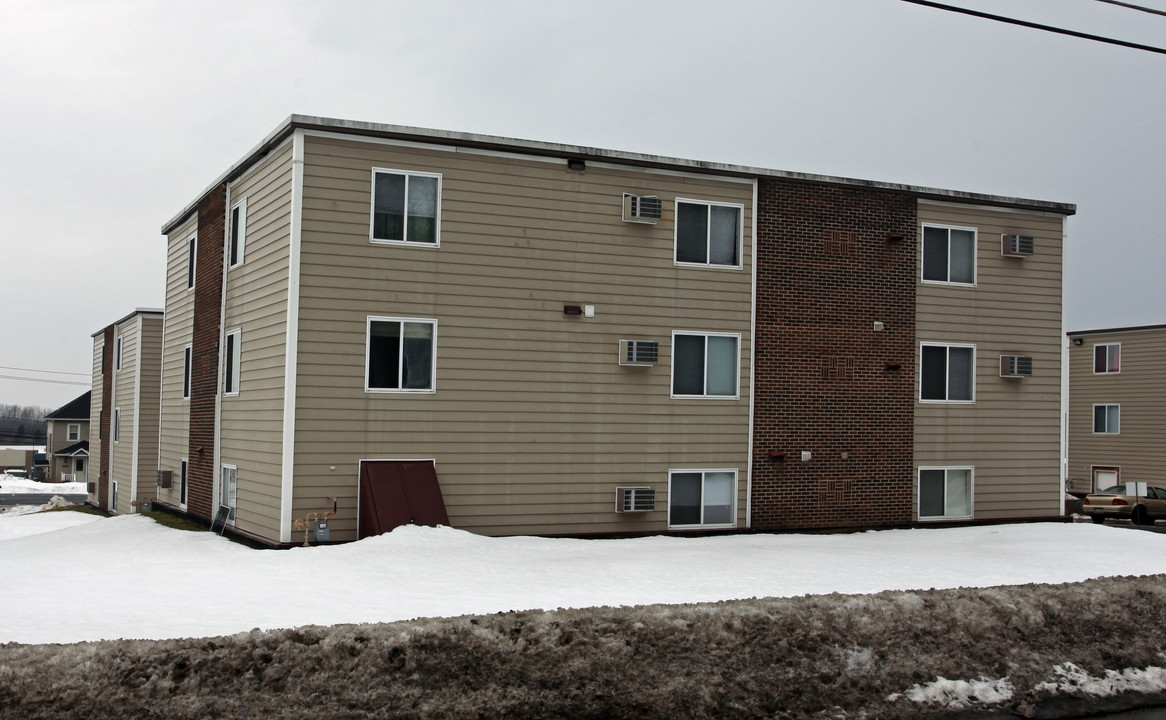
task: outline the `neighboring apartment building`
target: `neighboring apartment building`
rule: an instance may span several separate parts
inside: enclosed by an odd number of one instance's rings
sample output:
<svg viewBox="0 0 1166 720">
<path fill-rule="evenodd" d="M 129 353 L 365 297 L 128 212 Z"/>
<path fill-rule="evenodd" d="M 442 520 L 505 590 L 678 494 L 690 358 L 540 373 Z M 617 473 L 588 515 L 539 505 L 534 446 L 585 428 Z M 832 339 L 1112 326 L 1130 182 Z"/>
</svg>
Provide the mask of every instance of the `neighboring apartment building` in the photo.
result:
<svg viewBox="0 0 1166 720">
<path fill-rule="evenodd" d="M 157 467 L 163 311 L 153 309 L 137 309 L 125 317 L 93 334 L 93 382 L 90 397 L 90 417 L 93 421 L 89 433 L 90 458 L 88 502 L 101 509 L 120 514 L 136 511 L 135 501 L 153 498 L 156 485 Z"/>
<path fill-rule="evenodd" d="M 220 510 L 231 531 L 271 544 L 290 544 L 294 519 L 338 505 L 331 538 L 349 541 L 408 522 L 440 523 L 488 534 L 586 534 L 903 524 L 919 521 L 1059 516 L 1060 252 L 1069 205 L 899 186 L 517 140 L 293 116 L 164 226 L 168 249 L 159 469 L 170 477 L 157 500 L 208 521 Z M 1004 354 L 1032 359 L 1007 379 L 998 372 Z M 1001 256 L 1002 237 L 1026 244 L 1010 257 Z"/>
<path fill-rule="evenodd" d="M 1079 495 L 1130 482 L 1144 482 L 1162 486 L 1166 458 L 1166 325 L 1130 327 L 1068 332 L 1069 385 L 1067 490 Z"/>
<path fill-rule="evenodd" d="M 87 392 L 45 416 L 47 427 L 47 445 L 48 479 L 54 482 L 87 482 L 89 453 L 91 398 L 91 392 Z"/>
</svg>

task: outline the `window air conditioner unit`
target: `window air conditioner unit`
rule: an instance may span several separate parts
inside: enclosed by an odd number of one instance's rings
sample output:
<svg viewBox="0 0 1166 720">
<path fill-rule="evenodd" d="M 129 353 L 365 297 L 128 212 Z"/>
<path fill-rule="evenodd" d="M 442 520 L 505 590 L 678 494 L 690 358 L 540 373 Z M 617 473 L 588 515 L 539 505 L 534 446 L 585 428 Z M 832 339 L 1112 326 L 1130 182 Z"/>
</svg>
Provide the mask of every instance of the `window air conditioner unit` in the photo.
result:
<svg viewBox="0 0 1166 720">
<path fill-rule="evenodd" d="M 157 487 L 165 489 L 170 489 L 172 486 L 172 470 L 157 470 Z"/>
<path fill-rule="evenodd" d="M 1024 356 L 1000 355 L 1000 376 L 1018 378 L 1032 376 L 1032 357 Z"/>
<path fill-rule="evenodd" d="M 652 366 L 658 364 L 659 343 L 655 341 L 633 340 L 619 340 L 619 364 L 625 366 Z"/>
<path fill-rule="evenodd" d="M 662 202 L 658 196 L 642 196 L 623 193 L 623 222 L 649 223 L 654 224 L 662 218 Z"/>
<path fill-rule="evenodd" d="M 1012 257 L 1025 257 L 1034 254 L 1035 248 L 1035 242 L 1033 237 L 1029 236 L 1014 234 L 1003 234 L 1001 250 L 1003 256 Z"/>
<path fill-rule="evenodd" d="M 637 512 L 647 512 L 655 510 L 655 489 L 648 487 L 617 487 L 616 512 L 622 513 Z"/>
</svg>

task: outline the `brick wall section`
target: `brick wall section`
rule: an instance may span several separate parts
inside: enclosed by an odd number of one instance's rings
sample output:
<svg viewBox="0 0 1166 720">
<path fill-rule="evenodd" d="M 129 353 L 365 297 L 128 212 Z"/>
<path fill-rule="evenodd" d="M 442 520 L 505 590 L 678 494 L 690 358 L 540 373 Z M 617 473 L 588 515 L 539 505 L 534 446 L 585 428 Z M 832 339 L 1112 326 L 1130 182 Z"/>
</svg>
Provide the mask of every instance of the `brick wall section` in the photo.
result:
<svg viewBox="0 0 1166 720">
<path fill-rule="evenodd" d="M 916 231 L 916 198 L 908 193 L 764 178 L 759 184 L 755 416 L 752 503 L 753 527 L 760 529 L 855 527 L 901 524 L 912 522 Z M 902 233 L 902 240 L 888 241 L 888 233 Z M 813 454 L 810 461 L 801 461 L 802 450 Z M 875 321 L 885 323 L 882 331 L 873 330 Z"/>
<path fill-rule="evenodd" d="M 112 351 L 114 343 L 115 326 L 109 325 L 103 332 L 103 343 L 101 365 L 102 398 L 101 413 L 99 423 L 100 462 L 98 480 L 98 506 L 102 509 L 110 510 L 109 486 L 112 415 L 113 373 L 113 364 Z"/>
<path fill-rule="evenodd" d="M 192 364 L 189 435 L 188 513 L 207 521 L 211 520 L 216 503 L 213 494 L 214 481 L 215 431 L 224 252 L 224 237 L 226 185 L 219 185 L 199 203 L 194 306 L 192 338 Z"/>
</svg>

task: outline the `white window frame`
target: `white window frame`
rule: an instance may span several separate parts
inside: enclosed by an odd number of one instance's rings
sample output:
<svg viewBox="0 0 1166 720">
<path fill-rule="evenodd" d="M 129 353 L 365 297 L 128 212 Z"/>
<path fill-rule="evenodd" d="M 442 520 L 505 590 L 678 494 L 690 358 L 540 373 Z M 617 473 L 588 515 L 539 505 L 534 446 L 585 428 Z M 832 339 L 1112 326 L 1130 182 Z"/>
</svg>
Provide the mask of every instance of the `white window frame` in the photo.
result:
<svg viewBox="0 0 1166 720">
<path fill-rule="evenodd" d="M 436 394 L 437 374 L 438 340 L 438 320 L 434 318 L 414 318 L 370 315 L 366 317 L 365 363 L 363 384 L 365 392 L 371 394 Z M 429 388 L 373 388 L 369 386 L 369 374 L 371 359 L 371 327 L 374 322 L 396 322 L 402 324 L 402 340 L 401 351 L 403 352 L 404 333 L 403 328 L 403 323 L 426 323 L 432 325 L 432 332 L 431 383 Z M 401 385 L 402 359 L 398 356 L 398 385 Z"/>
<path fill-rule="evenodd" d="M 179 483 L 179 505 L 184 508 L 187 506 L 188 495 L 189 469 L 189 462 L 188 458 L 180 458 Z"/>
<path fill-rule="evenodd" d="M 369 237 L 371 243 L 436 249 L 440 247 L 441 241 L 441 220 L 443 185 L 443 174 L 428 172 L 388 168 L 373 167 L 371 171 Z M 400 175 L 406 177 L 405 194 L 405 240 L 379 239 L 375 237 L 376 198 L 375 196 L 376 180 L 378 174 Z M 408 214 L 409 176 L 427 177 L 436 179 L 435 217 L 434 243 L 408 240 Z"/>
<path fill-rule="evenodd" d="M 219 507 L 225 506 L 229 508 L 229 514 L 226 522 L 234 526 L 237 512 L 237 495 L 238 469 L 237 465 L 227 464 L 222 464 L 220 472 L 220 482 Z M 231 483 L 227 483 L 227 476 L 229 470 L 233 479 Z"/>
<path fill-rule="evenodd" d="M 196 234 L 187 239 L 187 256 L 186 289 L 189 291 L 195 287 L 196 281 L 197 238 Z"/>
<path fill-rule="evenodd" d="M 182 390 L 182 400 L 189 400 L 191 396 L 193 368 L 192 345 L 188 344 L 184 346 L 183 352 L 184 362 L 183 367 Z"/>
<path fill-rule="evenodd" d="M 227 254 L 228 265 L 231 269 L 242 264 L 244 260 L 247 222 L 247 199 L 244 198 L 230 208 L 228 216 L 229 227 L 228 231 Z M 233 262 L 231 255 L 235 256 Z"/>
<path fill-rule="evenodd" d="M 918 466 L 916 476 L 916 515 L 920 522 L 941 522 L 955 520 L 964 520 L 974 518 L 974 492 L 975 476 L 974 465 L 954 465 L 952 466 Z M 944 478 L 944 498 L 945 514 L 947 510 L 947 471 L 954 470 L 968 470 L 968 514 L 961 515 L 923 516 L 920 509 L 922 472 L 940 470 L 945 471 Z"/>
<path fill-rule="evenodd" d="M 669 387 L 672 399 L 681 399 L 740 400 L 741 370 L 741 333 L 735 333 L 700 331 L 672 330 L 672 337 Z M 678 335 L 695 336 L 701 336 L 705 338 L 704 394 L 675 394 L 676 339 Z M 709 337 L 731 337 L 736 339 L 735 378 L 734 394 L 730 395 L 711 395 L 707 393 L 708 383 L 708 354 L 707 350 Z"/>
<path fill-rule="evenodd" d="M 976 344 L 922 341 L 919 343 L 918 364 L 918 383 L 917 396 L 920 403 L 931 404 L 963 404 L 967 405 L 974 404 L 976 396 L 977 356 L 977 348 Z M 970 399 L 923 399 L 923 347 L 966 348 L 971 348 L 970 376 Z M 949 387 L 950 367 L 950 353 L 948 353 L 945 365 L 945 374 L 944 383 L 946 392 Z"/>
<path fill-rule="evenodd" d="M 241 358 L 241 327 L 226 333 L 224 337 L 224 375 L 223 382 L 224 396 L 229 397 L 238 396 L 240 392 L 241 370 L 240 366 Z"/>
<path fill-rule="evenodd" d="M 737 468 L 681 468 L 668 470 L 668 529 L 729 529 L 737 527 L 739 482 L 739 473 Z M 672 520 L 672 477 L 677 474 L 694 474 L 698 472 L 701 476 L 701 524 L 674 524 Z M 731 473 L 733 478 L 731 494 L 731 506 L 730 511 L 731 523 L 704 523 L 705 500 L 705 484 L 706 476 L 711 473 Z"/>
<path fill-rule="evenodd" d="M 113 407 L 112 430 L 112 442 L 116 444 L 120 442 L 120 418 L 121 416 L 120 407 Z"/>
<path fill-rule="evenodd" d="M 121 371 L 123 362 L 123 337 L 119 335 L 115 339 L 114 364 L 114 368 L 115 372 Z"/>
<path fill-rule="evenodd" d="M 978 228 L 934 223 L 922 223 L 919 238 L 919 275 L 921 283 L 939 285 L 962 287 L 976 287 L 978 283 Z M 925 231 L 928 227 L 948 231 L 948 238 L 947 249 L 948 259 L 947 266 L 949 279 L 951 275 L 951 239 L 950 230 L 969 231 L 973 234 L 972 243 L 972 282 L 967 282 L 944 280 L 933 280 L 924 278 L 925 257 L 925 246 L 924 241 Z"/>
<path fill-rule="evenodd" d="M 76 442 L 80 440 L 80 423 L 71 423 L 67 425 L 67 442 Z"/>
<path fill-rule="evenodd" d="M 739 270 L 743 268 L 744 242 L 744 221 L 745 209 L 743 204 L 676 197 L 674 204 L 674 216 L 673 258 L 675 266 L 685 267 Z M 732 265 L 711 263 L 711 239 L 712 224 L 710 219 L 706 240 L 706 255 L 710 261 L 703 263 L 681 261 L 677 260 L 680 220 L 679 206 L 683 203 L 696 205 L 730 207 L 737 209 L 736 247 L 737 263 Z M 711 217 L 711 208 L 709 212 Z"/>
<path fill-rule="evenodd" d="M 1121 427 L 1121 403 L 1095 403 L 1092 405 L 1091 422 L 1092 435 L 1098 435 L 1111 436 L 1120 435 Z M 1097 430 L 1096 417 L 1096 411 L 1098 407 L 1102 407 L 1106 408 L 1106 430 L 1100 432 Z M 1110 422 L 1111 408 L 1116 408 L 1117 416 L 1117 431 L 1109 432 Z"/>
<path fill-rule="evenodd" d="M 1098 343 L 1093 345 L 1092 357 L 1091 361 L 1094 375 L 1105 375 L 1120 374 L 1122 362 L 1121 353 L 1121 342 L 1114 343 Z M 1106 351 L 1107 355 L 1106 360 L 1106 370 L 1099 372 L 1096 369 L 1096 355 L 1098 347 L 1107 347 Z M 1115 370 L 1109 369 L 1109 357 L 1108 347 L 1117 346 L 1117 351 L 1118 369 Z"/>
</svg>

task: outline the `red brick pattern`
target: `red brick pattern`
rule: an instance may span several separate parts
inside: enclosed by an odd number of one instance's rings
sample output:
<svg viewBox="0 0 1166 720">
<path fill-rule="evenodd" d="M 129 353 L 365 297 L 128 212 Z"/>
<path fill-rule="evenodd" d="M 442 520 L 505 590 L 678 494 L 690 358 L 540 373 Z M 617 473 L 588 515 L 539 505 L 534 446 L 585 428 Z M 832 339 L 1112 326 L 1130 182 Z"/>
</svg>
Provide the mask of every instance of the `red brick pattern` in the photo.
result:
<svg viewBox="0 0 1166 720">
<path fill-rule="evenodd" d="M 902 524 L 912 522 L 916 231 L 916 198 L 908 193 L 780 179 L 761 179 L 759 186 L 757 245 L 758 253 L 754 457 L 752 508 L 753 527 L 760 529 L 856 527 Z M 902 233 L 902 239 L 888 239 L 890 233 Z"/>
<path fill-rule="evenodd" d="M 216 403 L 223 277 L 226 188 L 225 183 L 207 195 L 198 206 L 198 227 L 192 339 L 192 371 L 191 378 L 189 444 L 188 513 L 210 522 L 216 504 L 213 495 L 215 472 L 214 462 Z"/>
<path fill-rule="evenodd" d="M 114 325 L 104 328 L 101 365 L 102 379 L 102 401 L 99 428 L 100 460 L 98 482 L 98 508 L 111 510 L 109 493 L 111 420 L 112 416 L 113 370 L 112 350 L 114 343 Z"/>
</svg>

